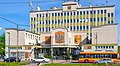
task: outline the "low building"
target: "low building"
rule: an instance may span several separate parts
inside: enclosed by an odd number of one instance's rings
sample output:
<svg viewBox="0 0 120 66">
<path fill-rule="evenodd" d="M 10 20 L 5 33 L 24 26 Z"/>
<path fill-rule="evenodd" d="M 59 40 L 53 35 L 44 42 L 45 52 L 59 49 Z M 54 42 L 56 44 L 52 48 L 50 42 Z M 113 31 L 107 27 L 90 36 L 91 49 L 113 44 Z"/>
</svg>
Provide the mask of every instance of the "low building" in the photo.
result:
<svg viewBox="0 0 120 66">
<path fill-rule="evenodd" d="M 32 51 L 33 47 L 37 47 L 38 46 L 35 46 L 36 43 L 40 43 L 40 35 L 32 33 L 28 31 L 19 29 L 18 32 L 18 36 L 17 33 L 17 29 L 13 28 L 6 28 L 5 33 L 5 43 L 6 45 L 5 50 L 5 54 L 7 58 L 8 56 L 8 48 L 10 43 L 10 56 L 15 57 L 16 57 L 18 53 L 18 58 L 19 56 L 22 60 L 29 59 L 32 57 L 31 53 L 32 55 Z M 18 45 L 17 42 L 17 38 L 18 40 Z M 41 46 L 38 47 L 39 49 L 40 47 Z"/>
</svg>

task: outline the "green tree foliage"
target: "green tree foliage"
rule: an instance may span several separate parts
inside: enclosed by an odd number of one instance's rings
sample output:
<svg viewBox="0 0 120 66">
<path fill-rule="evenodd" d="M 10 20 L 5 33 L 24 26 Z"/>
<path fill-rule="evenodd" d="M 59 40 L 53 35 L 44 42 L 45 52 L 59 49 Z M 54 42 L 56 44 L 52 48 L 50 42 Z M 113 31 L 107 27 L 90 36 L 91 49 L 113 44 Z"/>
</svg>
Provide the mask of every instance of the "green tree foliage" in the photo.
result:
<svg viewBox="0 0 120 66">
<path fill-rule="evenodd" d="M 5 53 L 5 33 L 1 35 L 0 38 L 0 55 L 4 55 Z"/>
</svg>

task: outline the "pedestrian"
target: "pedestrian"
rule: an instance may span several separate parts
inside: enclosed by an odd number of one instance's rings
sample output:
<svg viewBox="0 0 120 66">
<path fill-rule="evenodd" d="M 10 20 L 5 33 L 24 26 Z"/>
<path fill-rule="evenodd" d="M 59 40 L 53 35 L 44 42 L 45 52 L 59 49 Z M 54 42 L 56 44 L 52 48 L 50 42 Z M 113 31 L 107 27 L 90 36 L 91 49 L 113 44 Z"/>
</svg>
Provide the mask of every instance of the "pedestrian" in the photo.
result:
<svg viewBox="0 0 120 66">
<path fill-rule="evenodd" d="M 37 66 L 42 66 L 42 63 L 38 62 L 40 63 L 37 63 Z"/>
</svg>

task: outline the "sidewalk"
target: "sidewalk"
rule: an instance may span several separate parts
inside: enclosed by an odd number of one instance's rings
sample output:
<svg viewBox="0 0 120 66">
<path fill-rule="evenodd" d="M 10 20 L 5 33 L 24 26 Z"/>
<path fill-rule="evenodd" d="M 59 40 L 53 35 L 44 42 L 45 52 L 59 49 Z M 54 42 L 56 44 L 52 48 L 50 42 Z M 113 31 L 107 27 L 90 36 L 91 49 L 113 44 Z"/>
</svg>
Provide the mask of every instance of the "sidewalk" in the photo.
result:
<svg viewBox="0 0 120 66">
<path fill-rule="evenodd" d="M 70 60 L 72 61 L 68 60 L 54 60 L 53 63 L 75 63 L 79 61 L 77 60 Z M 49 62 L 52 63 L 52 62 L 53 61 Z"/>
</svg>

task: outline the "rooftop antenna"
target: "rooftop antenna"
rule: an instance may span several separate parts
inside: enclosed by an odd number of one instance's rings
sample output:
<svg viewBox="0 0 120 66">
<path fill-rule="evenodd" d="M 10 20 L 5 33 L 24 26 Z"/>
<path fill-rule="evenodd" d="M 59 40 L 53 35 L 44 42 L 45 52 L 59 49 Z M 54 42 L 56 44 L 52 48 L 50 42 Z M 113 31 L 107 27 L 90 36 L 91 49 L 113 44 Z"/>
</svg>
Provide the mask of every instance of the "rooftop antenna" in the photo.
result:
<svg viewBox="0 0 120 66">
<path fill-rule="evenodd" d="M 106 0 L 106 7 L 108 4 L 108 0 Z"/>
<path fill-rule="evenodd" d="M 90 0 L 89 1 L 89 5 L 91 5 L 91 4 Z"/>
<path fill-rule="evenodd" d="M 78 5 L 80 1 L 81 0 L 78 0 Z"/>
<path fill-rule="evenodd" d="M 31 9 L 31 12 L 33 10 L 32 1 L 33 0 L 30 0 L 30 4 L 29 5 Z"/>
</svg>

